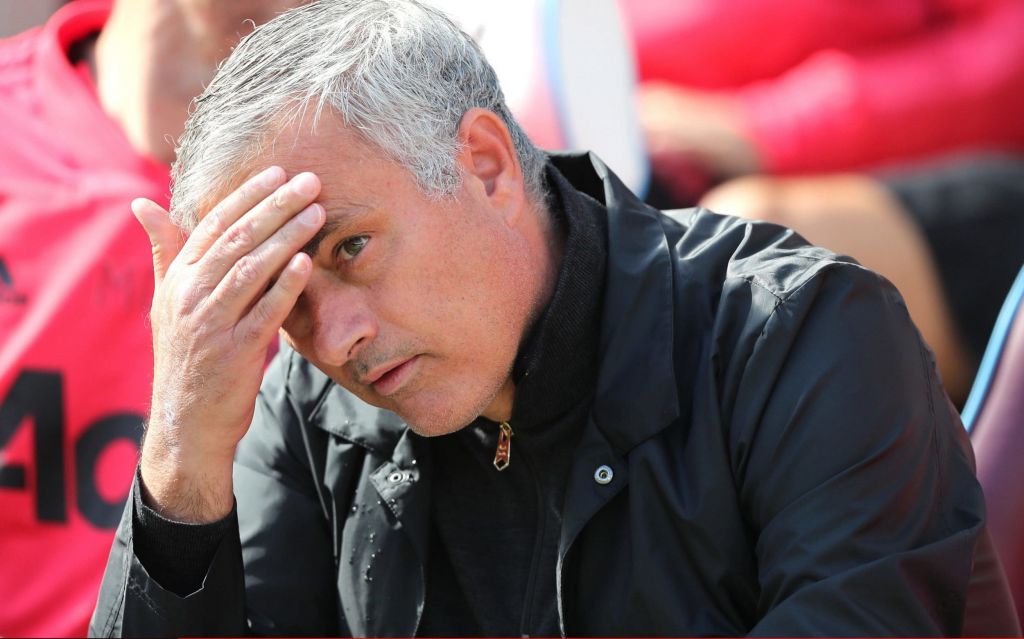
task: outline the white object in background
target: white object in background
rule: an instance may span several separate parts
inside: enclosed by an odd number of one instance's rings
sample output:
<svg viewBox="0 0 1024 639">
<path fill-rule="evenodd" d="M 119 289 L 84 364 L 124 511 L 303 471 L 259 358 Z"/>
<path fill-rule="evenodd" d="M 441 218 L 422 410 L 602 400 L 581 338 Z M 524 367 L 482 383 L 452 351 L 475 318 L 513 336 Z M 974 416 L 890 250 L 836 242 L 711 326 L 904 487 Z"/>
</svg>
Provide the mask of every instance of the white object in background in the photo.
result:
<svg viewBox="0 0 1024 639">
<path fill-rule="evenodd" d="M 547 150 L 593 150 L 636 194 L 645 194 L 649 175 L 646 154 L 634 102 L 636 80 L 633 54 L 615 0 L 527 0 L 512 2 L 469 0 L 430 0 L 431 4 L 444 10 L 461 28 L 478 42 L 500 79 L 509 108 L 536 145 Z"/>
</svg>

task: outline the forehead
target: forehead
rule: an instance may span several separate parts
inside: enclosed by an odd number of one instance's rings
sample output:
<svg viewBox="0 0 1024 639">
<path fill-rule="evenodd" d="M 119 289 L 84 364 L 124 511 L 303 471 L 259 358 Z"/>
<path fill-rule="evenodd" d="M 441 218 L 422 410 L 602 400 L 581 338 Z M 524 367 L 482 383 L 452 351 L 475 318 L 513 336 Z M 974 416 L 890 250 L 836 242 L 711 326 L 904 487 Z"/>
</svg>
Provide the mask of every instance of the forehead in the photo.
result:
<svg viewBox="0 0 1024 639">
<path fill-rule="evenodd" d="M 269 151 L 267 160 L 284 168 L 289 177 L 306 170 L 317 174 L 323 184 L 322 197 L 353 197 L 360 193 L 365 197 L 375 193 L 381 197 L 404 196 L 427 200 L 432 199 L 420 186 L 412 172 L 359 133 L 343 125 L 337 119 L 326 116 L 314 127 L 294 125 L 283 130 Z"/>
<path fill-rule="evenodd" d="M 377 147 L 349 129 L 325 117 L 315 128 L 301 123 L 290 124 L 273 133 L 262 145 L 262 152 L 245 165 L 225 187 L 222 193 L 215 194 L 209 200 L 207 210 L 249 179 L 271 166 L 281 166 L 289 179 L 303 172 L 311 172 L 317 175 L 322 185 L 320 196 L 315 200 L 325 206 L 329 216 L 333 207 L 378 206 L 382 198 L 399 194 L 420 193 L 410 173 L 389 158 Z"/>
</svg>

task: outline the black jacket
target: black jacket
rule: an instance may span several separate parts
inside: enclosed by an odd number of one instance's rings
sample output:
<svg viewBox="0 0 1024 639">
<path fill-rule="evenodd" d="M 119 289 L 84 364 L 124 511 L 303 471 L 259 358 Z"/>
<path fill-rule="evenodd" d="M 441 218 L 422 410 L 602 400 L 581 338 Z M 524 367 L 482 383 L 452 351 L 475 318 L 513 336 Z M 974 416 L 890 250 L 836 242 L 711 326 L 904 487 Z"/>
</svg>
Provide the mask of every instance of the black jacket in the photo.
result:
<svg viewBox="0 0 1024 639">
<path fill-rule="evenodd" d="M 573 185 L 607 210 L 609 244 L 599 370 L 592 412 L 574 456 L 567 488 L 557 569 L 558 607 L 563 632 L 575 635 L 937 635 L 961 632 L 976 543 L 983 529 L 984 508 L 967 439 L 898 293 L 885 280 L 853 262 L 807 244 L 789 230 L 689 209 L 672 219 L 641 204 L 594 156 L 576 155 L 552 160 Z M 239 537 L 229 533 L 214 557 L 201 590 L 181 599 L 150 579 L 132 549 L 132 498 L 118 532 L 90 631 L 98 635 L 191 634 L 414 635 L 423 609 L 430 508 L 431 459 L 425 440 L 407 430 L 393 414 L 362 404 L 292 351 L 283 351 L 266 377 L 253 425 L 237 451 L 235 476 Z"/>
</svg>

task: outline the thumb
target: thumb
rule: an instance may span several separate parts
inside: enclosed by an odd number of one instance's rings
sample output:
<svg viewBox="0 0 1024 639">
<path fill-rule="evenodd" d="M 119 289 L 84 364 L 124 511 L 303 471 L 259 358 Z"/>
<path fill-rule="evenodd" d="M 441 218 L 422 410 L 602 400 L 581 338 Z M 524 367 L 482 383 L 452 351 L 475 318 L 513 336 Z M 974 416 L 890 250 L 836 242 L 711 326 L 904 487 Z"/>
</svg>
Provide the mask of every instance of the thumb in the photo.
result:
<svg viewBox="0 0 1024 639">
<path fill-rule="evenodd" d="M 148 235 L 151 242 L 154 268 L 155 284 L 159 285 L 171 263 L 179 253 L 184 243 L 184 239 L 180 230 L 170 219 L 168 213 L 164 208 L 152 201 L 144 198 L 139 198 L 132 201 L 131 208 L 134 214 Z"/>
</svg>

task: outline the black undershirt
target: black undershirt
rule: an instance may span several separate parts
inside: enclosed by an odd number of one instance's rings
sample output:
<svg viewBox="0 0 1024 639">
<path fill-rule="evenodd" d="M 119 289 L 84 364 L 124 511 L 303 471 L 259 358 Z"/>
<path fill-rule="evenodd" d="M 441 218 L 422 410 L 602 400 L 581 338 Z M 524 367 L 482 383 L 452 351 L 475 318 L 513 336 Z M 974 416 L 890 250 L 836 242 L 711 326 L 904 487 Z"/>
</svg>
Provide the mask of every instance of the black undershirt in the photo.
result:
<svg viewBox="0 0 1024 639">
<path fill-rule="evenodd" d="M 498 425 L 481 417 L 459 432 L 430 440 L 434 459 L 432 528 L 425 605 L 418 636 L 516 635 L 559 636 L 555 570 L 565 486 L 574 448 L 589 412 L 598 364 L 599 321 L 606 259 L 606 222 L 597 203 L 578 192 L 549 164 L 550 209 L 560 233 L 565 233 L 564 253 L 552 300 L 523 340 L 513 371 L 516 391 L 510 423 L 514 431 L 509 468 L 499 473 L 493 465 Z M 169 590 L 183 596 L 198 589 L 233 514 L 221 521 L 203 525 L 182 524 L 165 519 L 148 507 L 137 489 L 133 524 L 135 552 L 153 579 Z"/>
</svg>

